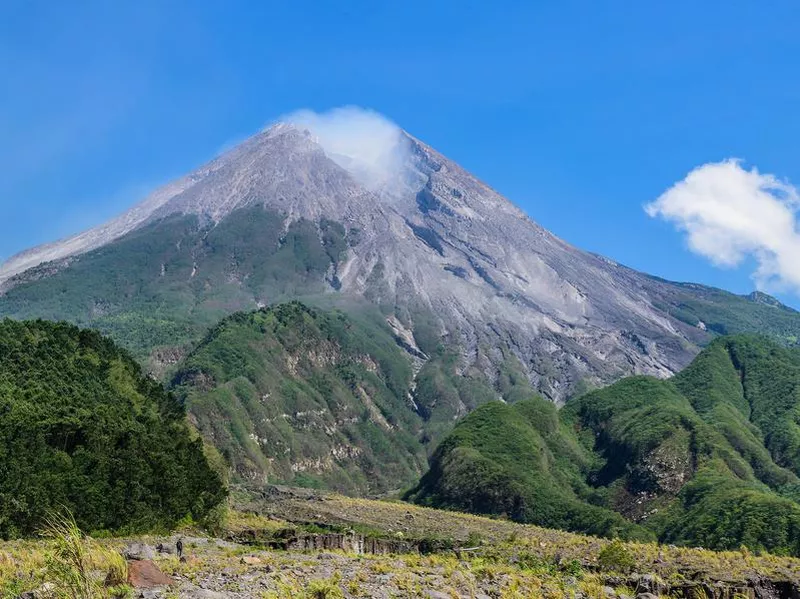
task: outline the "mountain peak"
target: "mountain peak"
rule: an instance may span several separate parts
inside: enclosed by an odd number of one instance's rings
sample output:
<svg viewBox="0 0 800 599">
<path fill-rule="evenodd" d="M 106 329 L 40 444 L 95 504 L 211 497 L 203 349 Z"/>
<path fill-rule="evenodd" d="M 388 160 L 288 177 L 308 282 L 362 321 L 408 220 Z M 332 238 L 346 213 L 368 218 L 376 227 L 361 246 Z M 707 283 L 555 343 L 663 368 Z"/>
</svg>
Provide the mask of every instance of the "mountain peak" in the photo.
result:
<svg viewBox="0 0 800 599">
<path fill-rule="evenodd" d="M 711 317 L 705 303 L 692 303 L 711 292 L 655 279 L 575 248 L 534 223 L 524 212 L 464 169 L 378 114 L 348 107 L 322 115 L 303 110 L 286 117 L 184 177 L 160 189 L 117 219 L 78 236 L 20 254 L 0 268 L 0 285 L 5 281 L 5 304 L 0 297 L 0 314 L 71 318 L 63 306 L 79 306 L 81 323 L 120 312 L 120 322 L 140 322 L 123 315 L 144 287 L 156 301 L 187 303 L 169 313 L 185 309 L 194 323 L 204 310 L 215 315 L 313 292 L 370 300 L 417 342 L 424 356 L 436 351 L 440 340 L 459 348 L 463 368 L 474 367 L 495 378 L 514 356 L 537 390 L 553 400 L 564 400 L 584 379 L 594 385 L 632 372 L 667 376 L 686 364 L 709 335 L 694 325 Z M 72 300 L 59 299 L 54 312 L 39 311 L 37 302 L 53 293 L 35 293 L 34 286 L 18 284 L 32 279 L 60 277 L 61 273 L 81 281 Z M 108 292 L 82 288 L 84 279 L 109 275 L 117 277 Z M 22 277 L 6 280 L 39 264 L 72 257 Z M 719 298 L 723 305 L 753 305 L 742 297 Z M 112 250 L 130 242 L 116 259 Z"/>
<path fill-rule="evenodd" d="M 778 308 L 788 308 L 783 304 L 779 300 L 768 294 L 761 291 L 753 291 L 746 297 L 752 302 Z"/>
</svg>

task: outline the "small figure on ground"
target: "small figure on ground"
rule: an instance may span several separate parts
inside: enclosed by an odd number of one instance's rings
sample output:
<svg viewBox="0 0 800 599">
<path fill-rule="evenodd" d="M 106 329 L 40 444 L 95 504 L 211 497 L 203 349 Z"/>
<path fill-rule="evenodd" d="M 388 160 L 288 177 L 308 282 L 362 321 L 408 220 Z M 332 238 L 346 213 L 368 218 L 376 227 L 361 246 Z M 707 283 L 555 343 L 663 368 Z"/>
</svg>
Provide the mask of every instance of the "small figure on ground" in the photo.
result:
<svg viewBox="0 0 800 599">
<path fill-rule="evenodd" d="M 179 559 L 182 557 L 183 551 L 183 542 L 181 538 L 179 538 L 176 544 L 177 555 Z"/>
</svg>

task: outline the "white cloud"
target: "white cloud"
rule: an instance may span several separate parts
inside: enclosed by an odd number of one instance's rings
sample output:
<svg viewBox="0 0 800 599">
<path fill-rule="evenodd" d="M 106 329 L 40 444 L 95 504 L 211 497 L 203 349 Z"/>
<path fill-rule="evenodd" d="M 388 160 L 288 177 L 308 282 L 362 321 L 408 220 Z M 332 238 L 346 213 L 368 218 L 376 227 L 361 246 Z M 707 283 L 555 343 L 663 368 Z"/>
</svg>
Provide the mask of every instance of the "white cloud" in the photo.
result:
<svg viewBox="0 0 800 599">
<path fill-rule="evenodd" d="M 696 168 L 644 209 L 649 216 L 662 218 L 674 224 L 676 228 L 686 234 L 689 248 L 694 252 L 709 259 L 713 264 L 723 267 L 735 267 L 751 256 L 759 264 L 752 276 L 759 289 L 790 290 L 800 294 L 800 234 L 798 230 L 798 213 L 800 209 L 800 195 L 796 187 L 770 174 L 760 174 L 756 168 L 747 171 L 736 158 L 716 163 L 709 163 Z"/>
<path fill-rule="evenodd" d="M 278 120 L 307 129 L 314 136 L 330 158 L 349 171 L 363 183 L 372 188 L 379 188 L 386 184 L 402 171 L 409 147 L 406 137 L 398 126 L 377 112 L 353 106 L 348 106 L 320 113 L 309 110 L 300 110 L 285 116 Z"/>
</svg>

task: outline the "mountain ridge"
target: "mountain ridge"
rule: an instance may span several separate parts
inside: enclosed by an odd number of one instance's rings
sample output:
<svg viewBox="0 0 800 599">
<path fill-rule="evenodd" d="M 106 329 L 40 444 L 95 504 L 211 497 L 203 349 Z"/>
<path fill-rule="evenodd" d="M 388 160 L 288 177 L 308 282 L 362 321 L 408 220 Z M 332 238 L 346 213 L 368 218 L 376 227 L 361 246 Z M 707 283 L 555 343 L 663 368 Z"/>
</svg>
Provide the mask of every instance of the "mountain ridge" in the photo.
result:
<svg viewBox="0 0 800 599">
<path fill-rule="evenodd" d="M 734 296 L 664 282 L 571 246 L 540 226 L 505 198 L 438 152 L 399 129 L 390 148 L 391 168 L 380 168 L 381 179 L 365 173 L 363 161 L 326 150 L 322 138 L 296 125 L 278 124 L 159 191 L 119 220 L 58 247 L 29 252 L 0 268 L 0 279 L 43 257 L 61 255 L 60 262 L 41 265 L 5 280 L 0 315 L 61 318 L 100 328 L 123 342 L 133 333 L 130 323 L 152 318 L 152 304 L 172 327 L 187 330 L 174 341 L 193 344 L 203 331 L 190 321 L 207 326 L 226 314 L 306 295 L 366 298 L 416 338 L 428 337 L 428 351 L 441 343 L 460 352 L 459 372 L 474 368 L 495 379 L 505 351 L 515 353 L 532 384 L 550 400 L 562 402 L 584 383 L 600 386 L 632 372 L 666 377 L 681 369 L 716 332 L 771 326 L 765 316 L 740 318 L 756 304 Z M 790 340 L 800 338 L 800 314 L 790 313 L 774 332 Z M 146 357 L 159 345 L 143 338 L 135 349 Z M 52 293 L 67 294 L 69 309 L 52 304 Z M 175 250 L 159 244 L 154 235 L 171 237 Z M 85 278 L 96 281 L 95 290 L 76 287 Z M 77 246 L 94 249 L 64 257 Z M 160 257 L 142 255 L 158 245 Z M 147 312 L 140 306 L 143 294 L 150 298 Z M 110 256 L 126 246 L 125 258 Z M 288 273 L 281 266 L 288 258 L 293 265 Z M 142 246 L 130 255 L 134 238 Z"/>
</svg>

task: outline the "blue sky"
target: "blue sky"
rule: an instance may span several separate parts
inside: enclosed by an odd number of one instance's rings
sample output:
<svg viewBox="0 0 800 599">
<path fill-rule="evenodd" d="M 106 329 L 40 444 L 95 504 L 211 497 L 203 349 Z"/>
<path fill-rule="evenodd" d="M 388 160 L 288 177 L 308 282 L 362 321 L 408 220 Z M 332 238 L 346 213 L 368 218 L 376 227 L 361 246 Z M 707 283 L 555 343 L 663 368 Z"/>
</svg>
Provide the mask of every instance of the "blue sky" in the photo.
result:
<svg viewBox="0 0 800 599">
<path fill-rule="evenodd" d="M 797 306 L 798 280 L 790 270 L 795 243 L 796 199 L 788 181 L 799 182 L 800 92 L 800 10 L 795 2 L 574 2 L 361 2 L 235 2 L 45 2 L 9 0 L 0 8 L 0 162 L 0 260 L 21 249 L 93 226 L 122 211 L 154 187 L 188 171 L 280 115 L 305 107 L 319 111 L 348 104 L 377 110 L 467 168 L 527 211 L 534 219 L 573 244 L 659 276 L 716 285 L 743 293 L 753 289 L 756 266 L 779 273 L 757 279 Z M 716 217 L 707 222 L 708 210 L 727 210 L 724 199 L 706 197 L 709 181 L 753 183 L 752 193 L 742 193 L 743 219 L 760 223 L 758 232 L 731 230 Z M 696 167 L 734 157 L 745 161 L 741 166 L 703 170 L 698 185 L 661 196 Z M 751 168 L 774 175 L 780 189 L 759 199 L 765 181 L 740 176 Z M 758 201 L 776 200 L 786 208 L 762 210 Z M 688 239 L 674 227 L 696 225 Z M 773 226 L 784 232 L 772 247 Z M 642 206 L 660 200 L 648 216 Z M 762 212 L 776 217 L 760 224 Z"/>
</svg>

